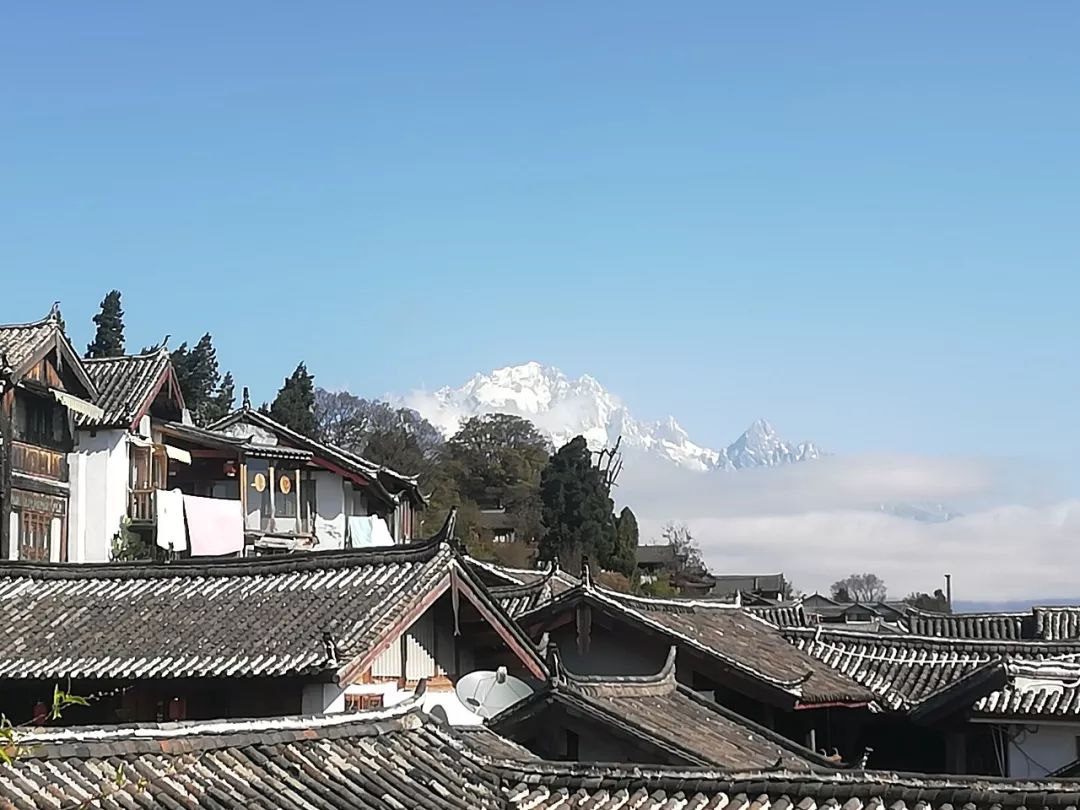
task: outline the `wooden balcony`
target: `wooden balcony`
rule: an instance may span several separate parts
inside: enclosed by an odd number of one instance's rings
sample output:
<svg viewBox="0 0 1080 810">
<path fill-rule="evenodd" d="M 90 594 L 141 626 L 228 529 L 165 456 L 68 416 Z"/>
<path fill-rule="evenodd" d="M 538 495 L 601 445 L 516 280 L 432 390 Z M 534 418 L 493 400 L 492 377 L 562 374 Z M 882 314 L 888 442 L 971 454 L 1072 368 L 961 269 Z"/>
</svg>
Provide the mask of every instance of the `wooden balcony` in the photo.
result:
<svg viewBox="0 0 1080 810">
<path fill-rule="evenodd" d="M 66 483 L 69 479 L 67 456 L 66 452 L 29 444 L 13 440 L 11 448 L 12 452 L 11 457 L 12 468 L 13 472 Z"/>
</svg>

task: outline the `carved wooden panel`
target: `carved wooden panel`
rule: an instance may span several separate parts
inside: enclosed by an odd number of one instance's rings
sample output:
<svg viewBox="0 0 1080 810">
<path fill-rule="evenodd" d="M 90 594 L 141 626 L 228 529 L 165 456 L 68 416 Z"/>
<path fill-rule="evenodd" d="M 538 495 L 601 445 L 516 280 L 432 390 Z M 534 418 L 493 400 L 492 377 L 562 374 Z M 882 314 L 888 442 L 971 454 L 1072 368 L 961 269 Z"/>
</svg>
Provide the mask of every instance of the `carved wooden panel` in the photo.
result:
<svg viewBox="0 0 1080 810">
<path fill-rule="evenodd" d="M 68 473 L 67 454 L 63 452 L 15 441 L 12 445 L 12 467 L 13 471 L 25 474 L 58 481 L 68 481 Z"/>
</svg>

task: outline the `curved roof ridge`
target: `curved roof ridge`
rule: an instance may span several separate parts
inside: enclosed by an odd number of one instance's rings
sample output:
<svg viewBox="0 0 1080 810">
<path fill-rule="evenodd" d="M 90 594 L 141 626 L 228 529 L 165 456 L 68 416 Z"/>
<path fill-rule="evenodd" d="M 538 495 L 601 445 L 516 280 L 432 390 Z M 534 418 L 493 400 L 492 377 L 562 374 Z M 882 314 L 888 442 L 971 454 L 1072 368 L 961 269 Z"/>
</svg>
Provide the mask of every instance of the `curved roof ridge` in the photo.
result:
<svg viewBox="0 0 1080 810">
<path fill-rule="evenodd" d="M 676 690 L 678 685 L 675 677 L 677 648 L 673 644 L 670 648 L 664 664 L 657 673 L 645 675 L 602 675 L 574 673 L 568 670 L 560 663 L 555 678 L 556 688 L 563 683 L 585 695 L 624 696 L 647 696 L 668 694 Z"/>
<path fill-rule="evenodd" d="M 81 358 L 84 363 L 96 364 L 106 362 L 111 362 L 151 358 L 161 354 L 170 354 L 169 350 L 164 346 L 158 346 L 135 353 L 112 356 L 98 357 L 91 357 Z"/>
<path fill-rule="evenodd" d="M 0 329 L 12 329 L 36 327 L 43 326 L 52 323 L 59 326 L 59 310 L 54 306 L 45 316 L 34 321 L 20 323 L 0 324 Z"/>
<path fill-rule="evenodd" d="M 357 712 L 325 714 L 289 715 L 260 718 L 217 719 L 95 726 L 47 727 L 32 728 L 27 731 L 26 740 L 32 745 L 66 742 L 102 742 L 114 740 L 156 740 L 195 736 L 227 737 L 232 735 L 284 731 L 314 730 L 397 719 L 414 714 L 423 722 L 436 723 L 422 709 L 424 690 L 418 687 L 414 694 L 393 706 Z"/>
<path fill-rule="evenodd" d="M 533 581 L 524 583 L 488 586 L 489 593 L 497 597 L 507 597 L 529 595 L 540 591 L 549 586 L 557 573 L 557 568 L 552 566 L 545 572 L 540 572 L 542 575 Z"/>
<path fill-rule="evenodd" d="M 783 629 L 784 633 L 796 638 L 811 636 L 831 637 L 845 639 L 872 641 L 881 644 L 906 644 L 910 646 L 912 642 L 924 642 L 929 645 L 956 646 L 969 645 L 977 647 L 982 646 L 1009 646 L 1038 648 L 1039 647 L 1074 647 L 1080 650 L 1080 639 L 1051 640 L 1038 638 L 998 639 L 992 638 L 976 638 L 918 634 L 913 632 L 898 634 L 882 634 L 863 630 L 833 629 L 826 624 L 820 623 L 812 627 L 792 627 Z"/>
<path fill-rule="evenodd" d="M 683 599 L 658 597 L 639 595 L 618 591 L 587 581 L 586 587 L 592 591 L 599 592 L 619 600 L 624 600 L 637 603 L 686 608 L 696 608 L 726 610 L 743 608 L 737 593 L 733 601 L 725 601 L 721 599 L 713 599 L 687 598 Z"/>
</svg>

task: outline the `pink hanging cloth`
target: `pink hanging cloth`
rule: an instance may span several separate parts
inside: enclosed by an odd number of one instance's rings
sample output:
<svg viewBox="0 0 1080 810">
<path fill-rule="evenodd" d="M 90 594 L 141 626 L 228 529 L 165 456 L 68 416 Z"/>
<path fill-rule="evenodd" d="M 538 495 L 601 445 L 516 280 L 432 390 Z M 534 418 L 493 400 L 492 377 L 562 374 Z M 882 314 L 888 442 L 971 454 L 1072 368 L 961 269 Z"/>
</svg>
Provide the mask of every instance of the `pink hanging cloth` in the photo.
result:
<svg viewBox="0 0 1080 810">
<path fill-rule="evenodd" d="M 244 525 L 242 507 L 240 500 L 217 499 L 193 496 L 184 494 L 184 509 L 187 521 L 191 556 L 219 556 L 243 552 L 244 547 Z"/>
</svg>

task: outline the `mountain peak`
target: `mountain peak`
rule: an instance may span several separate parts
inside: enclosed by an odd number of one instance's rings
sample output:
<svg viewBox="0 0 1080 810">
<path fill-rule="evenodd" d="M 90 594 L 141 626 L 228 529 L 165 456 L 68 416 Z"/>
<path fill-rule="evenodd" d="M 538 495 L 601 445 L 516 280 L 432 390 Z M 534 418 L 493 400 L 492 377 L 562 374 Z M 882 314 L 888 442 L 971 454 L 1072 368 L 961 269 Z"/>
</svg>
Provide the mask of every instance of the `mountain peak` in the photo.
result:
<svg viewBox="0 0 1080 810">
<path fill-rule="evenodd" d="M 778 441 L 776 432 L 770 423 L 765 418 L 759 418 L 752 423 L 743 433 L 737 441 L 756 446 L 764 446 L 772 443 Z"/>
<path fill-rule="evenodd" d="M 450 436 L 468 418 L 485 413 L 506 413 L 527 418 L 558 447 L 577 435 L 583 435 L 593 449 L 612 446 L 621 436 L 624 449 L 658 457 L 677 466 L 696 471 L 725 470 L 790 463 L 819 457 L 822 453 L 812 444 L 791 445 L 781 440 L 768 420 L 758 418 L 734 443 L 719 451 L 694 443 L 673 416 L 653 423 L 638 421 L 618 397 L 605 389 L 594 377 L 586 374 L 572 380 L 558 368 L 532 361 L 475 375 L 460 388 L 445 387 L 434 393 L 415 392 L 402 400 Z"/>
</svg>

